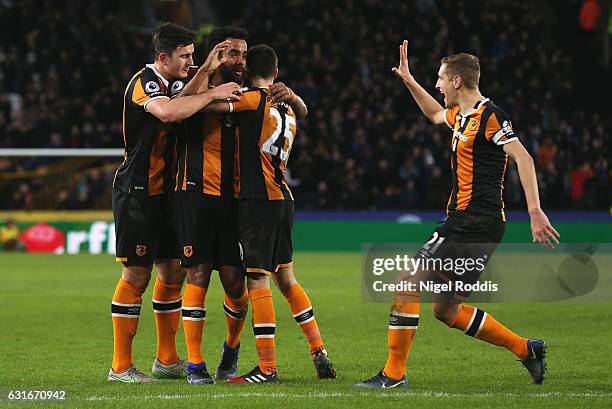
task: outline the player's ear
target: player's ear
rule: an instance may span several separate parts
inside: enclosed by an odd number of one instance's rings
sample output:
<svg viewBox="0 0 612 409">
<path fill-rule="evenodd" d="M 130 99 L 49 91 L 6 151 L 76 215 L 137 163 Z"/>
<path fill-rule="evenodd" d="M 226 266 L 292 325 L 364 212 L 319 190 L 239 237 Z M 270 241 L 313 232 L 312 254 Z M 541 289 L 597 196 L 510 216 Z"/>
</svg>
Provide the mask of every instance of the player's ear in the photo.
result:
<svg viewBox="0 0 612 409">
<path fill-rule="evenodd" d="M 455 89 L 459 89 L 461 86 L 463 81 L 461 77 L 462 76 L 456 75 L 453 78 L 453 84 Z"/>
<path fill-rule="evenodd" d="M 161 64 L 166 64 L 168 59 L 168 57 L 167 53 L 163 52 L 159 54 L 159 60 L 163 63 Z"/>
<path fill-rule="evenodd" d="M 278 76 L 278 73 L 279 71 L 277 66 L 274 70 L 274 80 L 276 80 Z"/>
</svg>

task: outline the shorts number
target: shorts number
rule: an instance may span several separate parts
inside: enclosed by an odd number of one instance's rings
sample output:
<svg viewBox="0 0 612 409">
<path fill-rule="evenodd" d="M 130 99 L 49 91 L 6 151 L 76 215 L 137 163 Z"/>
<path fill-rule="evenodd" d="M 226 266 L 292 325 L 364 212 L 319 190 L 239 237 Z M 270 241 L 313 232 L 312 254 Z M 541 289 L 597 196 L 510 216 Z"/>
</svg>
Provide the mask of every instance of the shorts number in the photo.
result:
<svg viewBox="0 0 612 409">
<path fill-rule="evenodd" d="M 270 108 L 270 116 L 276 119 L 276 128 L 269 138 L 264 143 L 261 147 L 261 151 L 272 155 L 273 156 L 280 156 L 281 161 L 286 162 L 289 156 L 294 138 L 294 133 L 292 130 L 297 126 L 295 118 L 285 114 L 285 127 L 284 134 L 281 136 L 282 126 L 282 120 L 281 113 L 275 108 Z M 284 142 L 282 148 L 279 148 L 276 144 L 279 137 L 284 137 L 288 140 L 286 151 L 284 148 Z"/>
</svg>

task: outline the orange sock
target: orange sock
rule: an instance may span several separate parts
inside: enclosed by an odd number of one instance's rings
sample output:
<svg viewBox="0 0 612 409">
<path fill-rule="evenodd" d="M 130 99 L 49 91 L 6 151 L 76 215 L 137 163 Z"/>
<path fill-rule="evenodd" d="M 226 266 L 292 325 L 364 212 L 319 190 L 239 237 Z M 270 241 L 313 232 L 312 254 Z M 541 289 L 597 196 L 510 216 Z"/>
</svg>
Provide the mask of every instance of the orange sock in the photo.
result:
<svg viewBox="0 0 612 409">
<path fill-rule="evenodd" d="M 396 301 L 391 308 L 388 333 L 388 358 L 383 371 L 389 377 L 396 380 L 400 380 L 405 376 L 406 370 L 406 364 L 411 346 L 418 327 L 419 319 L 420 305 L 418 302 L 410 303 L 402 303 Z"/>
<path fill-rule="evenodd" d="M 183 325 L 187 348 L 187 358 L 189 363 L 196 364 L 204 363 L 201 346 L 202 342 L 202 335 L 206 317 L 205 300 L 207 289 L 193 285 L 188 283 L 183 297 L 182 312 Z"/>
<path fill-rule="evenodd" d="M 226 315 L 228 332 L 227 334 L 226 341 L 227 346 L 231 348 L 235 348 L 239 345 L 241 332 L 243 327 L 248 308 L 248 303 L 249 299 L 248 292 L 245 287 L 243 295 L 238 299 L 233 299 L 227 294 L 225 294 L 224 301 L 224 310 Z"/>
<path fill-rule="evenodd" d="M 132 342 L 137 330 L 141 307 L 142 297 L 142 291 L 123 279 L 120 279 L 116 286 L 112 301 L 111 308 L 114 338 L 114 346 L 112 368 L 115 373 L 123 373 L 133 365 L 132 354 Z"/>
<path fill-rule="evenodd" d="M 320 350 L 324 350 L 324 346 L 317 323 L 316 321 L 311 303 L 306 293 L 298 282 L 283 293 L 289 304 L 294 318 L 300 327 L 309 344 L 311 355 L 313 355 Z"/>
<path fill-rule="evenodd" d="M 256 347 L 259 359 L 259 366 L 262 372 L 269 374 L 277 371 L 276 365 L 275 346 L 274 336 L 276 324 L 275 321 L 275 313 L 272 298 L 272 293 L 270 289 L 266 288 L 252 290 L 248 293 L 251 300 L 252 306 L 253 329 L 256 340 Z"/>
<path fill-rule="evenodd" d="M 157 336 L 157 358 L 163 365 L 170 365 L 180 361 L 176 349 L 176 334 L 180 325 L 181 307 L 182 300 L 181 295 L 182 284 L 170 285 L 165 283 L 157 276 L 154 288 L 152 301 L 156 324 Z"/>
<path fill-rule="evenodd" d="M 520 337 L 498 322 L 491 316 L 485 312 L 477 308 L 467 305 L 462 305 L 461 309 L 453 319 L 447 323 L 450 327 L 459 329 L 469 335 L 498 346 L 502 346 L 514 353 L 519 359 L 523 360 L 528 356 L 527 339 Z"/>
</svg>

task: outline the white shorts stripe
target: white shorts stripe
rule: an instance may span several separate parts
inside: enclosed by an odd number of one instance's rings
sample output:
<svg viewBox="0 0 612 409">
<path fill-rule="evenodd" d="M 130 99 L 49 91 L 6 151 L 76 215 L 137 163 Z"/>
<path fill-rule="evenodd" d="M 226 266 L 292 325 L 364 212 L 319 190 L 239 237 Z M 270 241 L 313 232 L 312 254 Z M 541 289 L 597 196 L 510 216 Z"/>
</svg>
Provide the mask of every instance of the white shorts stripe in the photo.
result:
<svg viewBox="0 0 612 409">
<path fill-rule="evenodd" d="M 183 320 L 194 321 L 205 321 L 205 317 L 197 317 L 199 318 L 193 317 L 182 317 Z"/>
<path fill-rule="evenodd" d="M 119 314 L 121 313 L 111 313 L 112 317 L 130 318 L 139 318 L 139 315 Z"/>
<path fill-rule="evenodd" d="M 417 326 L 395 326 L 389 325 L 389 329 L 393 330 L 408 329 L 413 329 L 415 330 L 419 327 Z"/>
</svg>

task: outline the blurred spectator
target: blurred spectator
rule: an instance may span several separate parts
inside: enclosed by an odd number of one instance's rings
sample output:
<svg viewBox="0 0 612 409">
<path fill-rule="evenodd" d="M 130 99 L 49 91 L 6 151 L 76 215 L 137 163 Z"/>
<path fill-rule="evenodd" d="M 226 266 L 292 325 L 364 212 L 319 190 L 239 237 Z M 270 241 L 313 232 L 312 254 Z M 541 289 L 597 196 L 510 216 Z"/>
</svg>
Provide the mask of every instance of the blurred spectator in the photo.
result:
<svg viewBox="0 0 612 409">
<path fill-rule="evenodd" d="M 4 226 L 0 227 L 0 242 L 2 246 L 2 250 L 7 251 L 14 251 L 18 250 L 21 246 L 20 239 L 20 233 L 19 229 L 14 220 L 9 218 L 6 221 Z"/>
<path fill-rule="evenodd" d="M 594 174 L 588 162 L 584 162 L 579 168 L 572 170 L 570 175 L 571 183 L 571 196 L 573 203 L 574 207 L 578 208 L 582 207 L 581 202 L 585 194 L 585 185 L 593 178 Z"/>
<path fill-rule="evenodd" d="M 397 62 L 397 45 L 408 37 L 411 71 L 427 91 L 440 98 L 434 87 L 441 57 L 456 52 L 476 53 L 481 61 L 481 90 L 512 117 L 515 130 L 535 159 L 543 204 L 548 208 L 570 208 L 609 209 L 610 183 L 607 162 L 612 121 L 607 104 L 596 97 L 607 94 L 609 72 L 595 56 L 596 32 L 583 33 L 576 19 L 582 1 L 558 2 L 543 0 L 537 2 L 445 0 L 394 1 L 352 0 L 293 0 L 285 2 L 253 2 L 238 0 L 231 2 L 210 2 L 221 16 L 240 16 L 216 23 L 240 25 L 250 30 L 250 45 L 265 42 L 276 48 L 280 58 L 279 78 L 297 91 L 309 105 L 309 118 L 300 122 L 289 164 L 298 209 L 439 209 L 445 205 L 450 189 L 448 128 L 430 125 L 399 81 L 389 71 Z M 152 59 L 149 29 L 140 30 L 120 14 L 121 1 L 26 0 L 0 3 L 0 147 L 122 147 L 121 114 L 124 87 L 134 73 Z M 43 189 L 44 180 L 11 178 L 0 182 L 0 208 L 30 209 L 37 194 L 53 194 L 62 208 L 83 209 L 102 204 L 112 184 L 112 171 L 92 171 L 105 163 L 91 163 L 58 189 Z M 7 161 L 0 159 L 2 174 L 49 169 L 60 159 L 39 158 Z M 510 162 L 503 197 L 511 208 L 524 208 L 525 202 L 514 164 Z M 589 179 L 580 169 L 589 162 L 593 175 Z M 597 1 L 584 1 L 587 10 Z M 580 40 L 582 46 L 576 51 L 572 45 Z"/>
<path fill-rule="evenodd" d="M 22 210 L 32 210 L 33 198 L 29 184 L 24 182 L 19 184 L 18 189 L 13 195 L 12 206 L 13 209 Z"/>
<path fill-rule="evenodd" d="M 557 151 L 557 146 L 553 142 L 552 138 L 546 137 L 544 141 L 539 150 L 537 154 L 537 164 L 543 169 L 549 169 L 552 165 L 553 169 L 554 167 Z"/>
</svg>

